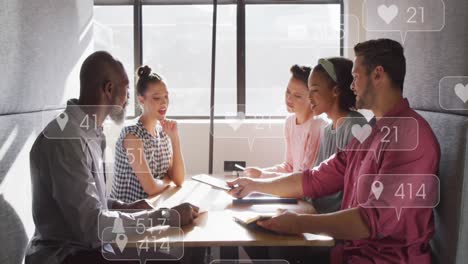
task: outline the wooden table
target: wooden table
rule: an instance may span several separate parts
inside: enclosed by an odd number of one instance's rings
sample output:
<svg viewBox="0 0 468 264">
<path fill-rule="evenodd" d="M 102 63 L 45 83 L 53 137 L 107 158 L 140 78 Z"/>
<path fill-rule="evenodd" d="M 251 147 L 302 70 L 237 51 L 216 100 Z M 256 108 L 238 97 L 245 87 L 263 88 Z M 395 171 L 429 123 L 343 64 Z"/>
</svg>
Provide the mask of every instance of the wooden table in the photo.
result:
<svg viewBox="0 0 468 264">
<path fill-rule="evenodd" d="M 270 213 L 275 212 L 279 208 L 301 211 L 308 210 L 312 208 L 308 203 L 301 201 L 297 204 L 235 205 L 232 204 L 232 197 L 224 191 L 199 182 L 188 179 L 184 183 L 182 187 L 171 186 L 158 196 L 148 199 L 156 208 L 163 207 L 170 208 L 184 202 L 188 202 L 192 204 L 200 207 L 200 211 L 207 211 L 200 214 L 193 224 L 182 228 L 183 234 L 175 237 L 171 237 L 171 245 L 175 243 L 182 238 L 183 247 L 242 246 L 301 246 L 330 247 L 334 246 L 334 239 L 328 236 L 309 234 L 305 234 L 298 236 L 291 236 L 281 235 L 260 231 L 251 230 L 237 223 L 233 219 L 233 215 L 240 212 Z M 228 176 L 217 176 L 226 179 L 232 178 Z"/>
</svg>

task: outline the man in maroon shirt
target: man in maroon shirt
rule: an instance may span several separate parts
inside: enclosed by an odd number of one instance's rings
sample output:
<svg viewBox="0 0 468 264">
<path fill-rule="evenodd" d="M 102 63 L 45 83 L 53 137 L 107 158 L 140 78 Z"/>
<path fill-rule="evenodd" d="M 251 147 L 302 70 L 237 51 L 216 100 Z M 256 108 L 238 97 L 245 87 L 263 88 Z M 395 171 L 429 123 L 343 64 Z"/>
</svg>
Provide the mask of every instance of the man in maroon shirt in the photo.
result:
<svg viewBox="0 0 468 264">
<path fill-rule="evenodd" d="M 263 227 L 280 233 L 289 234 L 314 233 L 327 234 L 338 240 L 345 240 L 332 250 L 332 263 L 431 263 L 431 252 L 429 242 L 434 232 L 433 206 L 438 198 L 437 177 L 427 177 L 437 174 L 440 157 L 440 148 L 436 138 L 427 122 L 409 106 L 408 102 L 402 95 L 403 86 L 406 70 L 406 62 L 401 44 L 390 39 L 378 39 L 357 44 L 354 49 L 356 57 L 353 72 L 354 80 L 351 88 L 356 95 L 357 108 L 372 110 L 375 116 L 369 123 L 369 129 L 364 138 L 357 135 L 348 146 L 336 146 L 341 150 L 315 168 L 271 179 L 258 179 L 240 178 L 228 183 L 234 188 L 230 191 L 231 195 L 240 198 L 254 192 L 270 193 L 284 197 L 319 197 L 340 191 L 344 193 L 341 211 L 321 215 L 299 214 L 291 212 L 284 212 L 273 218 L 259 223 Z"/>
</svg>

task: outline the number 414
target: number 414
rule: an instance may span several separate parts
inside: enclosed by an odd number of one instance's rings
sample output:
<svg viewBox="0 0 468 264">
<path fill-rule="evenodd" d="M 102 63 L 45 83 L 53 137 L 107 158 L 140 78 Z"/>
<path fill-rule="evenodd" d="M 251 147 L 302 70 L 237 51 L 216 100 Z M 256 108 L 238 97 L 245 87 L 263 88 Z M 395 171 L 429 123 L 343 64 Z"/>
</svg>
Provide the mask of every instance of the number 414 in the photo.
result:
<svg viewBox="0 0 468 264">
<path fill-rule="evenodd" d="M 413 188 L 413 184 L 411 183 L 407 183 L 406 185 L 403 183 L 399 185 L 399 186 L 395 193 L 395 196 L 400 198 L 403 199 L 408 195 L 408 199 L 412 199 L 417 198 L 426 199 L 425 184 L 422 184 L 416 192 L 415 194 L 414 190 L 417 188 Z M 407 188 L 404 187 L 406 186 Z"/>
</svg>

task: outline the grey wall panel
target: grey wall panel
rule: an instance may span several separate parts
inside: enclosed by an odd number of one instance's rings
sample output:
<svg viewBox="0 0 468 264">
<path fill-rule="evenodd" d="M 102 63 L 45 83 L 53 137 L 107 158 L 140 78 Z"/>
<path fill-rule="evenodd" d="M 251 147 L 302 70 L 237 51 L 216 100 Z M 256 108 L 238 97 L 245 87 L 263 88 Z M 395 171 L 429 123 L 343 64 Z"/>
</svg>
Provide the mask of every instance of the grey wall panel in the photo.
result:
<svg viewBox="0 0 468 264">
<path fill-rule="evenodd" d="M 407 60 L 407 75 L 404 93 L 413 107 L 425 110 L 447 112 L 468 115 L 468 102 L 464 103 L 454 92 L 454 85 L 461 82 L 468 85 L 468 33 L 466 29 L 468 22 L 468 17 L 465 12 L 468 8 L 468 0 L 445 0 L 445 27 L 439 32 L 409 32 L 404 43 Z M 424 6 L 425 18 L 426 23 L 432 24 L 429 28 L 436 29 L 438 24 L 442 25 L 441 20 L 443 14 L 440 10 L 442 0 L 412 1 L 403 0 L 391 1 L 377 1 L 367 1 L 370 11 L 375 10 L 384 2 L 389 6 L 394 3 L 400 7 L 400 13 L 407 11 L 403 7 L 407 7 L 409 2 L 414 3 L 415 6 Z M 389 32 L 367 31 L 367 39 L 386 37 L 403 42 L 399 32 Z M 382 19 L 374 12 L 374 16 L 367 16 L 366 28 L 371 29 L 377 29 L 382 23 Z M 385 29 L 401 29 L 408 28 L 408 24 L 404 20 L 391 22 Z M 461 80 L 450 80 L 442 83 L 441 97 L 439 97 L 439 81 L 448 76 L 467 76 Z M 468 86 L 465 92 L 468 96 Z"/>
<path fill-rule="evenodd" d="M 34 230 L 34 225 L 31 210 L 32 202 L 30 174 L 29 171 L 29 152 L 37 136 L 45 125 L 57 115 L 60 111 L 44 111 L 34 113 L 7 115 L 0 116 L 0 220 L 0 240 L 3 244 L 0 248 L 0 263 L 21 263 L 27 243 Z"/>
<path fill-rule="evenodd" d="M 73 70 L 91 42 L 92 28 L 86 27 L 91 23 L 93 11 L 93 0 L 0 0 L 0 196 L 0 241 L 4 242 L 0 248 L 0 263 L 22 263 L 25 247 L 34 230 L 31 208 L 31 187 L 29 169 L 29 151 L 36 137 L 46 123 L 56 115 L 58 111 L 41 111 L 47 106 L 56 106 L 64 101 L 67 83 L 76 86 L 71 89 L 77 91 L 79 87 L 77 72 Z"/>
<path fill-rule="evenodd" d="M 436 232 L 432 243 L 434 255 L 438 263 L 461 263 L 462 258 L 458 257 L 458 262 L 455 261 L 457 254 L 461 256 L 466 253 L 466 248 L 468 245 L 468 226 L 465 224 L 468 219 L 468 215 L 466 211 L 467 199 L 468 198 L 466 186 L 468 185 L 468 181 L 465 177 L 468 165 L 468 153 L 466 152 L 468 133 L 468 118 L 462 116 L 450 114 L 419 111 L 420 114 L 428 121 L 437 137 L 441 148 L 441 159 L 439 168 L 440 190 L 440 202 L 436 209 L 435 213 Z"/>
<path fill-rule="evenodd" d="M 421 111 L 422 115 L 428 120 L 437 136 L 441 146 L 442 154 L 440 166 L 441 194 L 441 199 L 435 215 L 436 233 L 432 242 L 434 257 L 434 263 L 465 263 L 467 257 L 468 235 L 468 181 L 466 177 L 468 169 L 467 148 L 467 135 L 468 119 L 462 115 L 468 115 L 468 104 L 463 102 L 455 93 L 455 86 L 459 83 L 468 84 L 468 78 L 456 78 L 447 76 L 468 76 L 468 32 L 466 28 L 468 21 L 466 14 L 468 7 L 468 1 L 462 0 L 445 0 L 445 24 L 442 30 L 438 32 L 408 32 L 404 43 L 399 32 L 381 31 L 367 31 L 366 39 L 372 39 L 384 37 L 394 39 L 403 43 L 407 60 L 407 73 L 404 94 L 409 100 L 413 108 L 428 111 Z M 368 7 L 364 11 L 373 11 L 374 15 L 367 15 L 365 25 L 366 29 L 375 29 L 382 26 L 383 19 L 377 13 L 378 8 L 384 3 L 388 8 L 392 3 L 399 7 L 399 12 L 405 12 L 410 2 L 417 6 L 424 6 L 426 22 L 433 23 L 432 29 L 436 29 L 435 23 L 440 23 L 443 14 L 440 10 L 440 4 L 442 0 L 419 1 L 415 0 L 375 1 L 367 0 Z M 405 21 L 398 18 L 382 28 L 393 30 L 411 28 Z M 439 82 L 443 86 L 439 90 Z"/>
<path fill-rule="evenodd" d="M 0 73 L 0 114 L 19 113 L 41 110 L 48 105 L 58 105 L 62 100 L 66 81 L 75 65 L 91 41 L 91 30 L 85 31 L 92 20 L 93 0 L 24 0 L 18 1 L 0 0 L 0 49 L 1 54 Z M 78 82 L 75 89 L 79 87 Z"/>
</svg>

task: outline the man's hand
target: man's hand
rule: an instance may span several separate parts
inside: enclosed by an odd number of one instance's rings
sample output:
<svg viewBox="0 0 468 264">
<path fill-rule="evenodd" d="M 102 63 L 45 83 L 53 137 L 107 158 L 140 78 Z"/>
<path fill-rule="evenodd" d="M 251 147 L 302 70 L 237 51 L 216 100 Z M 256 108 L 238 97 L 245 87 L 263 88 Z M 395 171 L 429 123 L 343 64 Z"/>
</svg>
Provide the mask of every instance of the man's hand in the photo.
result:
<svg viewBox="0 0 468 264">
<path fill-rule="evenodd" d="M 138 200 L 134 202 L 129 204 L 129 209 L 144 210 L 150 210 L 155 208 L 148 202 L 149 201 L 142 199 L 144 200 Z"/>
<path fill-rule="evenodd" d="M 121 201 L 117 200 L 112 205 L 112 209 L 119 210 L 131 210 L 136 211 L 147 210 L 151 210 L 155 208 L 150 204 L 149 204 L 147 200 L 138 200 L 132 203 L 125 203 Z"/>
<path fill-rule="evenodd" d="M 238 198 L 242 198 L 248 195 L 253 192 L 259 191 L 259 187 L 261 183 L 257 180 L 249 178 L 243 177 L 231 181 L 227 181 L 227 185 L 233 188 L 227 192 L 234 197 Z"/>
<path fill-rule="evenodd" d="M 176 220 L 180 219 L 180 226 L 185 226 L 191 224 L 192 224 L 193 220 L 198 217 L 198 214 L 199 208 L 189 203 L 184 203 L 177 206 L 173 207 L 171 211 L 170 220 L 169 224 L 172 226 L 178 226 L 179 222 Z"/>
<path fill-rule="evenodd" d="M 299 215 L 293 212 L 284 210 L 280 210 L 280 214 L 270 219 L 263 221 L 257 221 L 257 224 L 262 227 L 280 234 L 291 235 L 298 235 L 303 233 L 300 227 L 297 223 L 298 221 Z"/>
<path fill-rule="evenodd" d="M 260 168 L 256 167 L 249 167 L 244 170 L 244 174 L 249 177 L 256 178 L 260 178 L 263 172 Z"/>
</svg>

